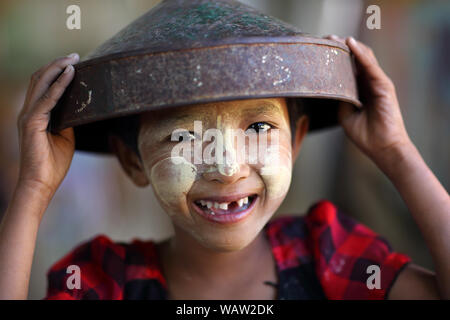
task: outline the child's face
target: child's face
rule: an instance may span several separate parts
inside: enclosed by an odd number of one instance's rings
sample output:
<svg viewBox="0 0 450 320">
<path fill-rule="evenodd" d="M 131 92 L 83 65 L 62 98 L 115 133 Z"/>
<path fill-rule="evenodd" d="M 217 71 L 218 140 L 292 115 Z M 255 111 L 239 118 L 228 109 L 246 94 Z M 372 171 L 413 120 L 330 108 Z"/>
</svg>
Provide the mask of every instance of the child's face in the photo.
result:
<svg viewBox="0 0 450 320">
<path fill-rule="evenodd" d="M 289 117 L 285 98 L 268 98 L 262 99 L 242 100 L 193 105 L 146 113 L 142 115 L 138 143 L 142 161 L 140 181 L 146 180 L 151 183 L 157 198 L 176 226 L 193 237 L 206 247 L 216 250 L 237 250 L 246 246 L 255 238 L 277 209 L 288 191 L 291 179 L 293 158 L 307 129 L 303 122 L 299 138 L 292 144 Z M 237 140 L 232 139 L 231 133 L 239 133 L 239 129 L 248 136 L 244 143 L 239 145 Z M 206 130 L 215 135 L 222 135 L 222 145 L 215 144 L 212 139 L 207 138 Z M 172 134 L 186 128 L 183 142 L 173 141 Z M 215 156 L 220 150 L 226 159 L 214 157 L 206 160 L 207 154 Z M 194 143 L 201 150 L 194 159 Z M 238 156 L 242 150 L 245 145 L 244 158 Z M 194 131 L 194 121 L 198 121 Z M 189 150 L 183 154 L 182 148 Z"/>
</svg>

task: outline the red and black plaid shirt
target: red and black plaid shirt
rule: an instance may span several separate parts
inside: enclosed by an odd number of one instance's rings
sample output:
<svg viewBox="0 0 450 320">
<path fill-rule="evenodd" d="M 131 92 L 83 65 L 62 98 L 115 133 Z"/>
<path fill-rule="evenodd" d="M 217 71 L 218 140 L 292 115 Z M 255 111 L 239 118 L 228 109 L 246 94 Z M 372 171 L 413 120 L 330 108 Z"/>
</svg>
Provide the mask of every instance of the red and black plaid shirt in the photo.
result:
<svg viewBox="0 0 450 320">
<path fill-rule="evenodd" d="M 368 228 L 341 213 L 331 202 L 324 200 L 313 205 L 305 216 L 291 216 L 278 218 L 268 223 L 263 230 L 270 241 L 278 275 L 278 299 L 384 299 L 400 271 L 410 260 L 407 256 L 392 251 L 388 243 Z M 117 243 L 104 236 L 98 236 L 93 239 L 80 245 L 51 267 L 48 273 L 48 290 L 45 299 L 165 299 L 167 295 L 167 285 L 162 272 L 154 242 L 135 240 L 130 243 Z M 68 289 L 66 282 L 70 274 L 66 272 L 69 265 L 78 265 L 81 272 L 81 289 Z M 377 265 L 380 269 L 381 289 L 369 289 L 366 283 L 371 274 L 366 271 L 369 265 Z"/>
</svg>

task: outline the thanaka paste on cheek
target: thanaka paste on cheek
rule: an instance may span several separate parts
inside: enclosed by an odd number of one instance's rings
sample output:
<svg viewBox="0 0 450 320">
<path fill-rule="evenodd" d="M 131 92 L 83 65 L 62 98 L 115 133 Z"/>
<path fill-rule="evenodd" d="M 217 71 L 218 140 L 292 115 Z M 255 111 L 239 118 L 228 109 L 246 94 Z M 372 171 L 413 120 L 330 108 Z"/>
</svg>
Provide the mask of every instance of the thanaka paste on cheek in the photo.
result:
<svg viewBox="0 0 450 320">
<path fill-rule="evenodd" d="M 291 152 L 280 145 L 279 148 L 283 149 L 283 151 L 269 147 L 267 151 L 267 157 L 264 162 L 264 165 L 258 170 L 264 182 L 266 190 L 266 195 L 268 199 L 273 199 L 285 196 L 289 188 L 292 175 L 292 171 Z M 279 159 L 275 160 L 276 155 L 275 152 L 279 153 Z"/>
<path fill-rule="evenodd" d="M 155 191 L 161 200 L 167 207 L 170 211 L 167 213 L 170 215 L 174 215 L 181 210 L 189 211 L 187 203 L 186 196 L 196 179 L 197 175 L 197 170 L 195 166 L 182 157 L 169 157 L 159 161 L 151 168 L 150 177 Z"/>
<path fill-rule="evenodd" d="M 288 166 L 265 166 L 261 168 L 260 173 L 266 187 L 266 194 L 268 199 L 273 199 L 283 197 L 287 192 L 289 188 L 291 180 L 291 168 Z M 273 172 L 278 172 L 274 175 Z"/>
</svg>

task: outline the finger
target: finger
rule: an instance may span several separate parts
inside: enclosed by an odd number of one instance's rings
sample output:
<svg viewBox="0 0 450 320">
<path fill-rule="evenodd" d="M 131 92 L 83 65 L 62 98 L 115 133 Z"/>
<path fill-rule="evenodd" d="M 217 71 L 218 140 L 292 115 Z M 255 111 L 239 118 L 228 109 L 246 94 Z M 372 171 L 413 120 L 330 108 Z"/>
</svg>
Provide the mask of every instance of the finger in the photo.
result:
<svg viewBox="0 0 450 320">
<path fill-rule="evenodd" d="M 32 80 L 33 84 L 28 100 L 28 105 L 32 105 L 46 92 L 53 82 L 69 64 L 73 64 L 78 62 L 79 58 L 78 54 L 74 53 L 66 57 L 62 57 L 55 60 L 46 66 L 42 68 L 32 76 Z"/>
<path fill-rule="evenodd" d="M 29 83 L 29 89 L 28 94 L 32 93 L 35 85 L 38 81 L 41 75 L 54 61 L 52 61 L 48 63 L 40 68 L 31 75 Z"/>
<path fill-rule="evenodd" d="M 348 46 L 346 42 L 346 39 L 338 37 L 337 35 L 332 34 L 327 36 L 324 38 L 331 40 L 337 41 L 347 46 Z M 355 75 L 358 75 L 358 70 L 356 69 L 355 71 Z M 350 51 L 351 53 L 351 50 Z"/>
<path fill-rule="evenodd" d="M 41 82 L 43 76 L 54 64 L 59 63 L 62 68 L 58 71 L 52 68 L 50 76 L 53 75 L 53 79 L 70 63 L 70 59 L 74 60 L 73 64 L 79 60 L 79 57 L 77 53 L 72 53 L 65 57 L 61 57 L 54 60 L 43 66 L 38 70 L 31 75 L 29 86 L 26 95 L 22 113 L 27 113 L 32 107 L 38 98 L 47 90 L 49 85 L 48 84 L 46 90 L 44 85 L 39 88 L 38 84 Z M 69 58 L 69 63 L 64 63 L 64 60 L 68 60 Z M 61 66 L 61 61 L 63 63 Z"/>
<path fill-rule="evenodd" d="M 19 131 L 19 137 L 22 129 L 31 127 L 40 130 L 46 130 L 50 117 L 50 111 L 56 104 L 56 103 L 63 93 L 67 86 L 73 78 L 74 74 L 74 70 L 72 65 L 68 65 L 63 72 L 44 95 L 41 96 L 28 112 L 21 111 L 17 120 L 17 124 Z"/>
<path fill-rule="evenodd" d="M 25 100 L 27 103 L 30 99 L 31 95 L 33 95 L 36 84 L 39 82 L 42 76 L 49 67 L 53 64 L 59 60 L 61 60 L 69 58 L 75 59 L 76 61 L 80 58 L 79 57 L 77 53 L 72 53 L 65 57 L 61 57 L 54 60 L 50 62 L 43 66 L 31 75 L 30 79 L 29 86 Z"/>
<path fill-rule="evenodd" d="M 69 64 L 64 70 L 64 71 L 50 87 L 38 100 L 33 110 L 30 111 L 31 114 L 30 117 L 39 116 L 49 116 L 50 111 L 51 111 L 58 101 L 73 78 L 74 74 L 74 70 L 73 66 Z"/>
<path fill-rule="evenodd" d="M 337 41 L 342 43 L 345 44 L 345 39 L 341 38 L 336 35 L 332 34 L 333 35 L 329 35 L 325 37 L 327 39 Z"/>
<path fill-rule="evenodd" d="M 372 50 L 372 49 L 351 37 L 346 39 L 346 43 L 349 47 L 354 55 L 356 60 L 362 68 L 362 71 L 372 80 L 386 83 L 390 83 L 390 80 L 381 68 Z"/>
</svg>

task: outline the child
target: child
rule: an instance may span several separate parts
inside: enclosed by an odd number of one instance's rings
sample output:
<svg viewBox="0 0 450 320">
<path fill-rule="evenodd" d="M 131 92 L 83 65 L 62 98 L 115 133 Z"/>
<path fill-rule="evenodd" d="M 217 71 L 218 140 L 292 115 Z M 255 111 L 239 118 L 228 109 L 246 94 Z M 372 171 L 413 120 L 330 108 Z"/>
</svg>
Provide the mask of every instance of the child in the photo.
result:
<svg viewBox="0 0 450 320">
<path fill-rule="evenodd" d="M 137 186 L 151 185 L 161 205 L 173 222 L 176 235 L 161 243 L 135 240 L 130 243 L 115 243 L 105 236 L 99 236 L 80 245 L 53 266 L 49 272 L 47 299 L 384 299 L 450 299 L 450 197 L 424 162 L 406 132 L 392 82 L 381 69 L 371 49 L 350 37 L 344 41 L 355 56 L 359 75 L 359 86 L 367 89 L 363 94 L 364 109 L 357 111 L 344 102 L 339 108 L 339 121 L 348 137 L 387 175 L 400 193 L 421 230 L 434 260 L 436 274 L 412 264 L 407 256 L 392 251 L 386 242 L 369 229 L 345 216 L 329 201 L 324 200 L 312 205 L 305 217 L 285 217 L 269 221 L 288 191 L 292 166 L 299 153 L 308 128 L 308 116 L 304 114 L 293 120 L 286 98 L 253 99 L 194 105 L 141 114 L 135 136 L 124 138 L 120 130 L 110 137 L 110 143 L 124 170 Z M 48 204 L 69 169 L 75 146 L 73 128 L 68 128 L 55 135 L 46 132 L 50 112 L 75 75 L 73 65 L 80 59 L 76 53 L 50 63 L 33 74 L 23 108 L 18 119 L 20 146 L 20 175 L 14 193 L 0 228 L 0 299 L 26 299 L 33 254 L 38 228 Z M 178 157 L 176 165 L 172 152 L 175 144 L 170 135 L 179 128 L 189 128 L 183 133 L 183 147 L 200 138 L 192 130 L 194 122 L 200 120 L 204 129 L 217 129 L 221 133 L 231 129 L 242 129 L 258 136 L 278 130 L 279 164 L 244 163 L 207 164 L 195 165 Z M 69 289 L 67 285 L 67 268 L 72 265 L 80 266 L 81 289 Z M 369 278 L 378 267 L 380 277 Z M 227 144 L 225 152 L 233 152 Z M 332 40 L 344 40 L 331 35 Z"/>
</svg>

